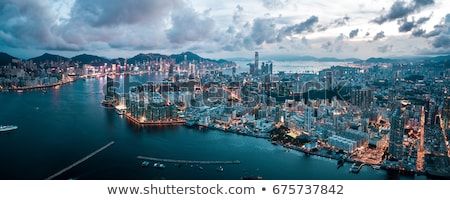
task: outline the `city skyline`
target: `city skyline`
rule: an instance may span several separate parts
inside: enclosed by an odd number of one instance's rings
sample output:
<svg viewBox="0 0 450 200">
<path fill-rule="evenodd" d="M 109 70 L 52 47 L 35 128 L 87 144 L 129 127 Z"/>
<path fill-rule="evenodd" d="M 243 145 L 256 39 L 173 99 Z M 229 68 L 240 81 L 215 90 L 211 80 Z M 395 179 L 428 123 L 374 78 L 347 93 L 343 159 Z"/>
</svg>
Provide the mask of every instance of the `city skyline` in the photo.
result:
<svg viewBox="0 0 450 200">
<path fill-rule="evenodd" d="M 395 57 L 425 55 L 438 55 L 450 53 L 450 14 L 444 9 L 450 7 L 447 1 L 429 0 L 392 1 L 374 0 L 358 4 L 350 1 L 329 2 L 315 1 L 298 2 L 289 0 L 233 1 L 220 2 L 171 0 L 167 1 L 98 1 L 94 2 L 78 0 L 50 1 L 1 1 L 0 6 L 0 40 L 1 50 L 17 57 L 25 59 L 37 56 L 47 52 L 70 57 L 84 53 L 95 54 L 111 58 L 134 56 L 138 53 L 160 52 L 169 54 L 188 51 L 193 51 L 211 58 L 250 57 L 255 50 L 271 56 L 306 56 L 366 59 L 370 57 Z"/>
</svg>

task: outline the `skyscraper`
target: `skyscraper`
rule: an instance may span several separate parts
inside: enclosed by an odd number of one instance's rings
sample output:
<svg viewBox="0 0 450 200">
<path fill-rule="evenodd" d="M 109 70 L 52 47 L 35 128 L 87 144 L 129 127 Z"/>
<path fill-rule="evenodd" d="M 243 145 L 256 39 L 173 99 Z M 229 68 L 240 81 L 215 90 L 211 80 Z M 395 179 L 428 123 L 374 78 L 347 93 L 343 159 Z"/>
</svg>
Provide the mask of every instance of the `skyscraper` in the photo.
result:
<svg viewBox="0 0 450 200">
<path fill-rule="evenodd" d="M 444 102 L 442 115 L 443 115 L 445 129 L 450 129 L 450 96 L 448 96 L 444 98 Z"/>
<path fill-rule="evenodd" d="M 405 121 L 403 117 L 401 115 L 402 112 L 400 108 L 397 108 L 392 114 L 390 121 L 390 129 L 389 142 L 388 151 L 390 155 L 394 158 L 398 160 L 402 160 L 403 148 L 403 143 L 404 127 Z"/>
<path fill-rule="evenodd" d="M 259 54 L 256 50 L 255 55 L 255 64 L 256 70 L 258 70 L 259 64 Z"/>
</svg>

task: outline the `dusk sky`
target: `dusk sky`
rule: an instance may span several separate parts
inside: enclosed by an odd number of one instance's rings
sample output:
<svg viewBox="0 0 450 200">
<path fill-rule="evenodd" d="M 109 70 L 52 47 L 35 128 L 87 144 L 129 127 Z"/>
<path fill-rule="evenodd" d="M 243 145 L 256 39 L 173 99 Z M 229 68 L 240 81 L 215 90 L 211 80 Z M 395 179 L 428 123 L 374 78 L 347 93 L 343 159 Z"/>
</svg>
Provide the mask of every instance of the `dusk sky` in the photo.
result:
<svg viewBox="0 0 450 200">
<path fill-rule="evenodd" d="M 134 56 L 139 53 L 162 53 L 171 54 L 192 51 L 204 57 L 215 58 L 252 57 L 255 50 L 262 56 L 286 55 L 366 59 L 370 57 L 389 57 L 450 54 L 450 0 L 366 0 L 362 1 L 346 0 L 333 1 L 315 0 L 231 0 L 223 1 L 201 0 L 148 0 L 0 0 L 0 50 L 20 58 L 35 57 L 47 52 L 70 57 L 84 53 L 93 54 L 110 58 Z"/>
</svg>

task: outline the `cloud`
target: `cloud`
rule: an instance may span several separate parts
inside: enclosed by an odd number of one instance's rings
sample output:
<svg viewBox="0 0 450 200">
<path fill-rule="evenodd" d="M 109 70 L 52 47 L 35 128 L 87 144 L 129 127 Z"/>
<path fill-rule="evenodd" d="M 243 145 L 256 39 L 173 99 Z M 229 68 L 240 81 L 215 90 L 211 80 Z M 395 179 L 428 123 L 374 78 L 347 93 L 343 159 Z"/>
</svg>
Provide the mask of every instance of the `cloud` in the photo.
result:
<svg viewBox="0 0 450 200">
<path fill-rule="evenodd" d="M 382 31 L 378 33 L 374 36 L 373 40 L 375 41 L 379 40 L 383 38 L 385 38 L 385 36 L 384 31 Z"/>
<path fill-rule="evenodd" d="M 323 49 L 324 49 L 328 52 L 332 52 L 333 50 L 332 43 L 329 41 L 326 42 L 321 45 L 322 50 Z"/>
<path fill-rule="evenodd" d="M 279 9 L 281 9 L 287 6 L 290 2 L 290 0 L 261 0 L 261 3 L 262 1 L 264 7 L 270 10 Z"/>
<path fill-rule="evenodd" d="M 311 16 L 306 20 L 297 24 L 290 26 L 283 27 L 280 34 L 282 36 L 290 36 L 294 34 L 299 34 L 305 32 L 313 32 L 313 27 L 318 21 L 318 17 L 316 16 Z"/>
<path fill-rule="evenodd" d="M 343 42 L 345 38 L 344 34 L 342 32 L 340 35 L 336 37 L 335 41 L 336 43 L 341 42 Z"/>
<path fill-rule="evenodd" d="M 393 4 L 389 10 L 387 14 L 380 16 L 370 21 L 381 25 L 386 22 L 392 21 L 398 19 L 404 18 L 413 13 L 420 11 L 423 7 L 432 5 L 434 4 L 434 0 L 414 0 L 408 3 L 404 1 L 400 0 L 396 0 Z"/>
<path fill-rule="evenodd" d="M 344 17 L 336 19 L 328 24 L 326 25 L 322 25 L 322 24 L 317 26 L 317 30 L 320 32 L 326 31 L 327 29 L 332 28 L 341 27 L 347 25 L 347 24 L 351 17 L 345 16 Z"/>
<path fill-rule="evenodd" d="M 357 36 L 359 32 L 359 29 L 354 29 L 356 30 L 352 30 L 349 34 L 349 38 L 353 38 Z"/>
<path fill-rule="evenodd" d="M 278 41 L 278 32 L 276 29 L 273 18 L 256 18 L 253 23 L 252 31 L 250 36 L 254 41 L 257 45 L 259 45 L 265 42 L 268 43 L 273 43 L 277 41 Z"/>
<path fill-rule="evenodd" d="M 412 30 L 416 25 L 414 21 L 407 21 L 406 17 L 405 19 L 401 20 L 399 20 L 399 24 L 400 22 L 401 24 L 398 30 L 400 31 L 398 32 L 408 32 Z"/>
<path fill-rule="evenodd" d="M 307 46 L 309 46 L 309 42 L 307 38 L 304 36 L 301 38 L 302 45 L 303 44 Z"/>
<path fill-rule="evenodd" d="M 415 37 L 421 37 L 427 32 L 423 29 L 415 29 L 412 31 L 412 35 Z"/>
<path fill-rule="evenodd" d="M 9 1 L 3 1 L 0 5 L 0 44 L 6 45 L 12 47 L 29 46 L 50 47 L 56 47 L 60 46 L 66 49 L 69 48 L 53 40 L 51 28 L 56 22 L 56 14 L 49 9 L 48 2 L 30 0 L 21 2 Z"/>
<path fill-rule="evenodd" d="M 441 48 L 450 49 L 450 35 L 442 35 L 440 36 L 435 38 L 433 42 L 432 43 L 433 47 L 437 48 Z"/>
<path fill-rule="evenodd" d="M 196 12 L 190 8 L 187 8 L 172 14 L 171 21 L 172 19 L 172 26 L 167 32 L 167 37 L 170 42 L 178 44 L 184 44 L 187 42 L 198 41 L 206 39 L 210 37 L 215 25 L 215 21 L 211 18 L 202 14 Z"/>
<path fill-rule="evenodd" d="M 383 45 L 385 46 L 381 46 L 377 48 L 377 51 L 382 53 L 386 53 L 391 51 L 393 47 L 393 45 Z"/>
<path fill-rule="evenodd" d="M 242 6 L 238 5 L 236 7 L 236 11 L 234 13 L 232 17 L 233 19 L 234 24 L 240 23 L 242 19 L 241 19 L 243 11 L 244 11 L 244 8 Z"/>
<path fill-rule="evenodd" d="M 105 26 L 109 27 L 121 25 L 128 25 L 140 23 L 145 24 L 151 21 L 161 20 L 168 12 L 186 7 L 185 3 L 181 0 L 155 0 L 149 1 L 131 0 L 127 1 L 117 0 L 98 0 L 94 1 L 90 0 L 77 0 L 74 5 L 71 12 L 73 20 L 85 22 L 94 27 L 103 27 Z"/>
</svg>

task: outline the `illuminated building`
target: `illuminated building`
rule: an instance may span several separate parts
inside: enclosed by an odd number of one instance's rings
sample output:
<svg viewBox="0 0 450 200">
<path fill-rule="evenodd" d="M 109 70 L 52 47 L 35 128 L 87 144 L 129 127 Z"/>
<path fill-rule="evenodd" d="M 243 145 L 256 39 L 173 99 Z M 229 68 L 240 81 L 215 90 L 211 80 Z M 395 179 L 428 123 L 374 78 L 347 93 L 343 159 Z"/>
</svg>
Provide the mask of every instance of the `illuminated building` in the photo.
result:
<svg viewBox="0 0 450 200">
<path fill-rule="evenodd" d="M 389 144 L 388 151 L 390 155 L 394 158 L 398 160 L 402 160 L 403 148 L 403 143 L 404 127 L 405 121 L 403 117 L 401 116 L 401 112 L 400 107 L 393 112 L 393 113 L 390 120 L 390 127 Z"/>
</svg>

